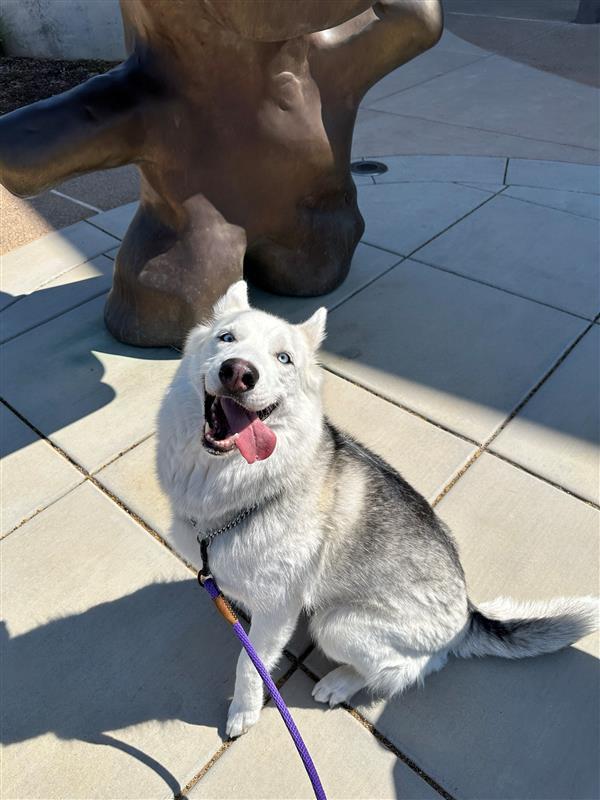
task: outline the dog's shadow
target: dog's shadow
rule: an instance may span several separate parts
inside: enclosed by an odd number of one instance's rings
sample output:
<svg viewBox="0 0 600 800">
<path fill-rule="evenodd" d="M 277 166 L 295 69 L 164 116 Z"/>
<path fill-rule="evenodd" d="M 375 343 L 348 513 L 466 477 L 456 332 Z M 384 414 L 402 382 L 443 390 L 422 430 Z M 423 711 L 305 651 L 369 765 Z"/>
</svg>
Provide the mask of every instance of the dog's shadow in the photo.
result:
<svg viewBox="0 0 600 800">
<path fill-rule="evenodd" d="M 22 742 L 50 732 L 60 738 L 117 747 L 157 772 L 176 796 L 182 790 L 176 777 L 151 755 L 110 733 L 145 722 L 179 720 L 195 726 L 213 727 L 223 739 L 228 701 L 232 694 L 239 643 L 198 589 L 195 579 L 153 584 L 80 613 L 56 619 L 12 637 L 5 628 L 2 637 L 2 740 L 5 745 Z M 599 700 L 599 661 L 574 647 L 552 655 L 513 662 L 500 659 L 453 660 L 443 671 L 428 678 L 423 689 L 412 689 L 396 700 L 373 706 L 369 715 L 379 731 L 451 793 L 490 798 L 594 798 L 598 796 Z M 407 767 L 399 761 L 394 776 L 397 797 L 407 796 Z M 357 702 L 370 700 L 359 694 Z"/>
<path fill-rule="evenodd" d="M 115 746 L 141 761 L 160 775 L 175 795 L 181 790 L 177 779 L 151 756 L 107 733 L 148 721 L 182 720 L 192 725 L 215 728 L 223 738 L 228 701 L 233 692 L 236 659 L 239 649 L 235 638 L 204 597 L 194 579 L 149 585 L 126 596 L 101 604 L 81 613 L 57 619 L 13 637 L 4 626 L 2 633 L 2 667 L 3 671 L 1 737 L 3 744 L 17 743 L 51 732 L 61 739 Z"/>
</svg>

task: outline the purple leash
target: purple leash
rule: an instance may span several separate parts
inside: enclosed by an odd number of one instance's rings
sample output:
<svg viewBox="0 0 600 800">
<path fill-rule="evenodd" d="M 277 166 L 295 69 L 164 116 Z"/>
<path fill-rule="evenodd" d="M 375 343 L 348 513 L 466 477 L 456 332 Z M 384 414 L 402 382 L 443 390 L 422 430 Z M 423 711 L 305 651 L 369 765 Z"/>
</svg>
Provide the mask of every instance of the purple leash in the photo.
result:
<svg viewBox="0 0 600 800">
<path fill-rule="evenodd" d="M 327 800 L 326 796 L 313 761 L 287 707 L 280 693 L 254 648 L 244 629 L 208 570 L 208 544 L 211 542 L 206 540 L 200 541 L 204 568 L 198 572 L 198 580 L 211 597 L 220 613 L 232 626 L 235 633 L 255 667 L 273 700 L 290 734 L 303 763 L 312 784 L 315 796 L 319 800 Z"/>
</svg>

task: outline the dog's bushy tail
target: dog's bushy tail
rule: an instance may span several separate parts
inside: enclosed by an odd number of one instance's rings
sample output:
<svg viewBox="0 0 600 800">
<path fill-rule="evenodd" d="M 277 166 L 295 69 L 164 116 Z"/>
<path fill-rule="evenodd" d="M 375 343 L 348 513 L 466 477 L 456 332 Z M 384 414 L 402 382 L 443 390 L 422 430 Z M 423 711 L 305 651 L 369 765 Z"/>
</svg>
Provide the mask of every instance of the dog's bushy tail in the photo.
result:
<svg viewBox="0 0 600 800">
<path fill-rule="evenodd" d="M 471 605 L 470 620 L 464 637 L 453 650 L 456 656 L 464 657 L 492 655 L 509 658 L 522 658 L 553 652 L 569 645 L 598 629 L 600 620 L 600 601 L 593 597 L 559 598 L 543 602 L 528 602 L 520 603 L 507 598 L 501 598 L 482 604 L 477 608 Z"/>
</svg>

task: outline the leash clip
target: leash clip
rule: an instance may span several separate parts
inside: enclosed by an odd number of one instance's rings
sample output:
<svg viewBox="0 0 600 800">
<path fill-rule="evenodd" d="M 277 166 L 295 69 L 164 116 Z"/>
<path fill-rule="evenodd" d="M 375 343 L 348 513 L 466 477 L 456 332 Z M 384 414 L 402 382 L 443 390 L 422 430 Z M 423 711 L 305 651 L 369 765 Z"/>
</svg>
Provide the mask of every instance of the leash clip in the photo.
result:
<svg viewBox="0 0 600 800">
<path fill-rule="evenodd" d="M 213 577 L 210 571 L 208 556 L 208 547 L 210 543 L 210 538 L 201 538 L 200 532 L 197 536 L 197 541 L 200 547 L 200 551 L 202 562 L 202 566 L 198 573 L 198 581 L 202 587 L 206 580 Z"/>
</svg>

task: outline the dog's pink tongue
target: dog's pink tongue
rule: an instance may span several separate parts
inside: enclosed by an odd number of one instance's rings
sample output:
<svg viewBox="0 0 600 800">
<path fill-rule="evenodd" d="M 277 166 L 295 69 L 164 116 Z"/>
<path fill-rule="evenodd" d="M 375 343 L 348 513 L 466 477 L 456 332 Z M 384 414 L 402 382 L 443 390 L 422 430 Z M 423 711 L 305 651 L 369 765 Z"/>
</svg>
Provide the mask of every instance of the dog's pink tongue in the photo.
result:
<svg viewBox="0 0 600 800">
<path fill-rule="evenodd" d="M 244 409 L 234 401 L 224 397 L 220 401 L 231 431 L 237 435 L 235 443 L 242 456 L 251 464 L 258 460 L 264 460 L 272 454 L 276 444 L 276 435 L 269 427 L 262 422 L 254 412 Z"/>
</svg>

